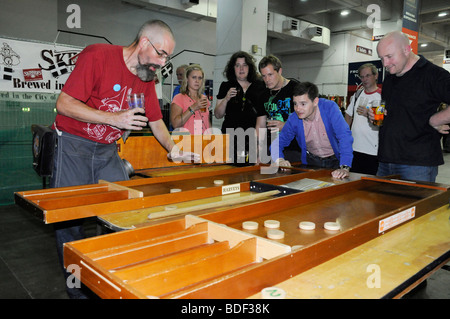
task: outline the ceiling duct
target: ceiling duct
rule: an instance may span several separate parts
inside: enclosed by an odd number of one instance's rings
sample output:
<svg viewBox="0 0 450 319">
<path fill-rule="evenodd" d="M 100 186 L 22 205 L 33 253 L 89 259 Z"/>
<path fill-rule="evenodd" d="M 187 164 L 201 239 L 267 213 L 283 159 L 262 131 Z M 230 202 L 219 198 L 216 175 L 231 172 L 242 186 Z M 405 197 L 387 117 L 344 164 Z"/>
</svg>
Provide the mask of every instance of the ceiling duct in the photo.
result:
<svg viewBox="0 0 450 319">
<path fill-rule="evenodd" d="M 122 0 L 123 2 L 153 11 L 193 19 L 199 19 L 216 22 L 217 16 L 217 0 L 143 0 Z"/>
<path fill-rule="evenodd" d="M 295 54 L 305 52 L 309 52 L 322 51 L 326 49 L 330 46 L 330 31 L 328 28 L 290 17 L 285 16 L 281 14 L 268 11 L 268 36 L 272 38 L 272 53 L 282 55 Z"/>
<path fill-rule="evenodd" d="M 181 2 L 183 5 L 190 6 L 197 5 L 199 4 L 199 0 L 181 0 Z"/>
<path fill-rule="evenodd" d="M 299 20 L 293 19 L 288 19 L 282 22 L 282 27 L 283 31 L 298 31 L 299 29 Z"/>
<path fill-rule="evenodd" d="M 323 28 L 318 26 L 314 26 L 316 27 L 307 28 L 306 30 L 306 34 L 312 38 L 317 36 L 319 37 L 323 36 L 322 35 Z"/>
</svg>

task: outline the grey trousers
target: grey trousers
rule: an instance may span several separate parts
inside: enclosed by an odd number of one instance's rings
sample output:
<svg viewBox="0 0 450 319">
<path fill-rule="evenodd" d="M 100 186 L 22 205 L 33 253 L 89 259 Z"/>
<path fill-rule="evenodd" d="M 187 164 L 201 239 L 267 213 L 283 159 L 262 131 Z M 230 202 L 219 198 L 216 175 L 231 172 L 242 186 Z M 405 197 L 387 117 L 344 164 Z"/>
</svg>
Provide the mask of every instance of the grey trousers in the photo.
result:
<svg viewBox="0 0 450 319">
<path fill-rule="evenodd" d="M 58 134 L 54 162 L 53 174 L 49 181 L 50 187 L 61 187 L 81 185 L 98 183 L 98 179 L 103 179 L 111 182 L 124 180 L 128 180 L 128 175 L 124 165 L 117 152 L 117 146 L 115 143 L 111 144 L 104 144 L 85 139 L 65 132 L 60 132 L 61 135 Z"/>
<path fill-rule="evenodd" d="M 59 132 L 57 139 L 57 143 L 55 152 L 53 174 L 49 182 L 50 187 L 64 187 L 98 183 L 99 178 L 111 182 L 129 179 L 122 160 L 117 154 L 117 144 L 104 144 L 95 142 L 64 132 Z M 78 240 L 86 238 L 83 226 L 83 220 L 74 220 L 54 224 L 57 251 L 60 262 L 66 281 L 71 274 L 66 271 L 63 266 L 63 247 L 64 243 Z M 79 299 L 89 298 L 93 294 L 86 289 L 71 288 L 67 287 L 67 291 L 70 298 Z"/>
</svg>

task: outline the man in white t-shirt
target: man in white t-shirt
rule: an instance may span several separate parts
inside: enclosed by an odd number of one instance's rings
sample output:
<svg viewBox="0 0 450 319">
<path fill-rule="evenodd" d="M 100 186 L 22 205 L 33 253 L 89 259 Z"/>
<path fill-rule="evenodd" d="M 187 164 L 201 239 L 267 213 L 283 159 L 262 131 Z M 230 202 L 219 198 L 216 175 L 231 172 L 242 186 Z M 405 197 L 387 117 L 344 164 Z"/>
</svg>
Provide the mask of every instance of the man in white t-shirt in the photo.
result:
<svg viewBox="0 0 450 319">
<path fill-rule="evenodd" d="M 365 63 L 358 69 L 358 73 L 363 85 L 363 89 L 357 91 L 352 97 L 349 105 L 345 113 L 345 119 L 351 129 L 354 140 L 353 147 L 353 159 L 351 171 L 366 174 L 376 175 L 378 167 L 377 150 L 378 152 L 378 137 L 379 127 L 372 124 L 368 117 L 368 108 L 373 100 L 381 100 L 381 89 L 377 86 L 378 72 L 376 66 L 370 63 Z"/>
</svg>

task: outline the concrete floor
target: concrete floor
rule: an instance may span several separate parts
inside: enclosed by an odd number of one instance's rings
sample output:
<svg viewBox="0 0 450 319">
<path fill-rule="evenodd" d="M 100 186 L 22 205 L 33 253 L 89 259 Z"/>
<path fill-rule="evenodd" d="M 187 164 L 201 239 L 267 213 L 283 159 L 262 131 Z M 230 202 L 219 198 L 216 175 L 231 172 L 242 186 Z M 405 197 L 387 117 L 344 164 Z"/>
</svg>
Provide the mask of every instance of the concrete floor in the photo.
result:
<svg viewBox="0 0 450 319">
<path fill-rule="evenodd" d="M 56 252 L 53 229 L 52 225 L 46 225 L 28 212 L 15 205 L 0 206 L 0 299 L 67 299 L 64 279 L 59 264 Z M 406 296 L 407 299 L 450 299 L 450 268 L 448 264 L 429 277 L 426 285 Z M 450 184 L 450 153 L 445 153 L 446 165 L 440 166 L 437 182 Z M 91 235 L 95 235 L 97 230 L 95 220 L 88 220 L 86 224 L 86 232 Z"/>
</svg>

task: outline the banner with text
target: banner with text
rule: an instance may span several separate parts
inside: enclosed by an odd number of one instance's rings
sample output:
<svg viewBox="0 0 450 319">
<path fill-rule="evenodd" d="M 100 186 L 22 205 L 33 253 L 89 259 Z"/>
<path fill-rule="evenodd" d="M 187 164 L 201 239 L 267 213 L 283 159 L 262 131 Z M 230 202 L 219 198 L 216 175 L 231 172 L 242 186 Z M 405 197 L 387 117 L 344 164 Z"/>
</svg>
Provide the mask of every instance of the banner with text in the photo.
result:
<svg viewBox="0 0 450 319">
<path fill-rule="evenodd" d="M 83 48 L 70 46 L 65 46 L 52 43 L 31 42 L 31 41 L 0 38 L 0 91 L 27 92 L 37 92 L 56 93 L 60 91 L 75 65 L 77 56 Z"/>
</svg>

